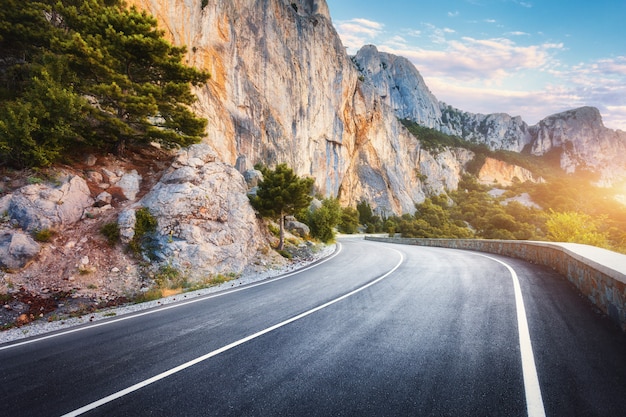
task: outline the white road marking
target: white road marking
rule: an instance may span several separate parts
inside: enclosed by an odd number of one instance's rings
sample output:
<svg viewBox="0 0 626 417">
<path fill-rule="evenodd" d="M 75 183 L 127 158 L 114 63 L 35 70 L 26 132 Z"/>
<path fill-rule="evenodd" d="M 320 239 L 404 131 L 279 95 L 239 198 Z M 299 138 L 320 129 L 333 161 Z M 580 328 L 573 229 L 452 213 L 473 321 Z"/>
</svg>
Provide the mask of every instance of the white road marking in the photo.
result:
<svg viewBox="0 0 626 417">
<path fill-rule="evenodd" d="M 314 313 L 352 296 L 372 286 L 386 278 L 398 269 L 404 261 L 404 257 L 401 252 L 395 250 L 400 256 L 400 260 L 391 270 L 373 281 L 346 294 L 305 312 L 246 337 L 176 367 L 103 398 L 64 415 L 61 417 L 71 417 L 78 416 L 147 386 L 170 376 L 238 346 L 310 315 Z"/>
<path fill-rule="evenodd" d="M 330 256 L 321 261 L 307 267 L 275 278 L 264 280 L 254 284 L 250 284 L 239 288 L 226 290 L 218 293 L 196 298 L 186 301 L 160 307 L 155 307 L 140 313 L 130 313 L 121 317 L 101 322 L 73 328 L 44 336 L 30 339 L 20 342 L 4 346 L 0 346 L 0 351 L 34 343 L 41 341 L 66 335 L 116 323 L 160 312 L 219 297 L 246 290 L 260 286 L 291 277 L 319 266 L 329 261 L 338 255 L 342 249 L 342 245 L 337 243 L 338 249 Z"/>
<path fill-rule="evenodd" d="M 513 268 L 506 263 L 498 259 L 486 255 L 476 254 L 492 260 L 506 267 L 510 273 L 513 281 L 516 304 L 520 348 L 527 407 L 527 413 L 529 417 L 544 417 L 546 416 L 538 377 L 533 352 L 528 323 L 518 276 Z"/>
</svg>

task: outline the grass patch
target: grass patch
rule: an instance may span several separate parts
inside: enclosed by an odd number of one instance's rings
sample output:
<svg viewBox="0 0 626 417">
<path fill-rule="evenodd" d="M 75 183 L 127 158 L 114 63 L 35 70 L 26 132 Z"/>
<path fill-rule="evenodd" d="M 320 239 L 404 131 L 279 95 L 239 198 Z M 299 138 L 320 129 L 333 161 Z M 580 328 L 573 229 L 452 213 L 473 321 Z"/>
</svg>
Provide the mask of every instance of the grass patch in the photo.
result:
<svg viewBox="0 0 626 417">
<path fill-rule="evenodd" d="M 132 239 L 129 243 L 130 250 L 137 255 L 140 255 L 145 249 L 149 252 L 153 249 L 151 236 L 156 230 L 158 224 L 156 219 L 147 208 L 143 207 L 135 212 L 136 219 L 134 235 Z M 152 259 L 149 253 L 148 258 Z"/>
<path fill-rule="evenodd" d="M 282 256 L 287 259 L 291 259 L 293 258 L 292 254 L 285 250 L 277 250 L 278 253 Z"/>
<path fill-rule="evenodd" d="M 45 229 L 37 230 L 33 231 L 32 236 L 35 241 L 39 242 L 43 242 L 43 243 L 51 241 L 51 240 L 55 233 L 49 229 Z"/>
<path fill-rule="evenodd" d="M 226 274 L 218 274 L 215 276 L 208 277 L 202 280 L 195 282 L 187 284 L 189 285 L 185 288 L 185 292 L 189 292 L 196 291 L 202 289 L 216 286 L 233 280 L 237 279 L 239 275 L 235 273 L 230 273 Z"/>
<path fill-rule="evenodd" d="M 163 293 L 161 289 L 159 288 L 152 288 L 147 291 L 142 293 L 136 297 L 134 299 L 134 303 L 137 304 L 150 301 L 154 301 L 163 298 Z"/>
</svg>

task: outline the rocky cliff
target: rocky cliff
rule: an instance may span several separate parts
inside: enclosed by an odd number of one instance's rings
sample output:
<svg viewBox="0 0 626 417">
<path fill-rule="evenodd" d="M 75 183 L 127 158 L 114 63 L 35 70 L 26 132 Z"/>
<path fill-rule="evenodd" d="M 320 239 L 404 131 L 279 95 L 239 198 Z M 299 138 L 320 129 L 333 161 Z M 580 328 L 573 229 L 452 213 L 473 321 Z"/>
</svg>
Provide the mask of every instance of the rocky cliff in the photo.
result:
<svg viewBox="0 0 626 417">
<path fill-rule="evenodd" d="M 396 78 L 405 80 L 400 93 L 383 97 L 376 84 L 364 78 L 346 52 L 332 24 L 325 1 L 247 0 L 213 1 L 202 7 L 200 0 L 131 0 L 134 4 L 153 13 L 174 42 L 187 45 L 189 63 L 209 71 L 212 77 L 205 87 L 197 91 L 199 98 L 196 110 L 209 121 L 207 142 L 216 150 L 220 158 L 243 172 L 259 161 L 270 165 L 282 161 L 293 167 L 298 174 L 315 177 L 317 192 L 338 197 L 346 204 L 366 199 L 375 207 L 398 213 L 412 211 L 414 202 L 422 201 L 427 193 L 456 188 L 462 165 L 472 157 L 467 152 L 448 151 L 434 156 L 421 149 L 420 143 L 399 124 L 394 110 L 401 108 L 404 114 L 432 124 L 435 120 L 419 119 L 438 108 L 432 97 L 421 93 L 425 86 L 412 65 L 404 59 L 389 57 L 395 61 Z M 422 106 L 402 103 L 399 97 L 412 91 L 420 94 L 410 97 L 429 106 L 429 110 L 422 110 Z"/>
<path fill-rule="evenodd" d="M 530 128 L 521 118 L 502 114 L 485 115 L 468 113 L 439 102 L 429 90 L 417 69 L 407 59 L 378 51 L 373 45 L 365 46 L 353 57 L 348 56 L 333 26 L 325 0 L 241 0 L 208 2 L 204 7 L 200 0 L 131 0 L 132 4 L 153 13 L 174 43 L 187 45 L 189 63 L 210 72 L 212 76 L 206 86 L 196 92 L 200 98 L 195 110 L 209 120 L 207 142 L 217 151 L 219 158 L 245 172 L 258 162 L 271 165 L 286 162 L 299 174 L 315 178 L 317 192 L 338 197 L 345 204 L 353 204 L 363 198 L 390 213 L 412 212 L 414 203 L 431 193 L 455 188 L 465 163 L 472 158 L 471 153 L 457 150 L 434 155 L 422 149 L 420 143 L 398 124 L 397 118 L 407 118 L 440 131 L 497 149 L 543 154 L 554 148 L 563 149 L 562 166 L 569 172 L 584 168 L 602 170 L 604 183 L 625 176 L 623 161 L 605 154 L 623 149 L 625 141 L 622 134 L 603 128 L 599 113 L 582 119 L 567 114 L 553 116 Z"/>
<path fill-rule="evenodd" d="M 590 107 L 584 107 L 547 117 L 531 128 L 531 133 L 533 138 L 531 152 L 536 155 L 543 155 L 556 149 L 561 152 L 560 163 L 562 169 L 569 173 L 575 172 L 582 169 L 592 171 L 600 174 L 600 184 L 610 186 L 614 181 L 626 179 L 626 132 L 607 129 L 604 125 L 598 109 Z"/>
</svg>

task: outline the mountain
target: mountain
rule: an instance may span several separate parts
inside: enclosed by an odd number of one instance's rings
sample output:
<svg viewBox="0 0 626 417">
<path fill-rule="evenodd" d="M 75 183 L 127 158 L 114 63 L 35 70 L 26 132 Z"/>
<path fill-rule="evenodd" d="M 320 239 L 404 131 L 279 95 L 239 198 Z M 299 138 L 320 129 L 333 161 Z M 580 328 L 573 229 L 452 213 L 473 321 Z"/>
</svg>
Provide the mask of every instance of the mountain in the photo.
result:
<svg viewBox="0 0 626 417">
<path fill-rule="evenodd" d="M 188 63 L 210 72 L 212 76 L 206 87 L 198 90 L 199 101 L 195 110 L 209 120 L 207 143 L 215 149 L 221 159 L 243 172 L 260 162 L 271 165 L 282 161 L 293 167 L 297 174 L 316 178 L 316 192 L 329 196 L 338 196 L 343 204 L 354 204 L 363 198 L 371 203 L 372 207 L 395 213 L 412 212 L 414 204 L 429 195 L 456 188 L 463 166 L 474 157 L 470 151 L 454 149 L 435 154 L 428 151 L 398 123 L 398 118 L 405 118 L 475 143 L 483 143 L 492 148 L 542 155 L 555 149 L 562 149 L 561 166 L 568 172 L 584 169 L 599 170 L 604 184 L 626 177 L 624 154 L 626 133 L 606 129 L 597 110 L 581 109 L 549 117 L 535 126 L 529 126 L 520 118 L 502 114 L 485 115 L 468 113 L 439 102 L 429 90 L 417 69 L 407 59 L 378 51 L 374 46 L 365 46 L 353 57 L 348 56 L 333 26 L 325 0 L 240 0 L 207 2 L 204 6 L 198 1 L 133 0 L 129 2 L 153 13 L 174 43 L 188 45 Z"/>
<path fill-rule="evenodd" d="M 130 2 L 153 13 L 174 42 L 187 45 L 189 63 L 208 71 L 212 76 L 206 87 L 198 90 L 199 102 L 195 109 L 209 121 L 207 142 L 215 149 L 221 159 L 244 172 L 260 162 L 271 165 L 282 161 L 295 169 L 297 174 L 316 178 L 316 192 L 329 196 L 338 196 L 343 204 L 353 204 L 362 199 L 369 201 L 373 207 L 396 213 L 411 212 L 416 201 L 423 201 L 426 195 L 456 188 L 463 165 L 473 157 L 466 150 L 448 150 L 435 156 L 423 150 L 419 141 L 404 129 L 394 113 L 371 82 L 365 80 L 345 50 L 332 24 L 325 1 L 243 0 L 208 2 L 205 8 L 197 1 L 134 0 Z"/>
<path fill-rule="evenodd" d="M 417 69 L 406 59 L 379 51 L 375 46 L 369 45 L 360 49 L 353 59 L 366 80 L 372 84 L 383 101 L 392 108 L 399 118 L 406 118 L 423 125 L 474 143 L 484 144 L 493 150 L 505 150 L 517 152 L 528 152 L 540 157 L 554 151 L 559 152 L 561 169 L 570 174 L 582 169 L 598 173 L 600 177 L 599 184 L 607 186 L 626 178 L 626 132 L 605 128 L 598 108 L 584 107 L 549 116 L 533 126 L 528 126 L 521 118 L 502 113 L 485 115 L 465 112 L 437 100 L 427 87 Z"/>
</svg>

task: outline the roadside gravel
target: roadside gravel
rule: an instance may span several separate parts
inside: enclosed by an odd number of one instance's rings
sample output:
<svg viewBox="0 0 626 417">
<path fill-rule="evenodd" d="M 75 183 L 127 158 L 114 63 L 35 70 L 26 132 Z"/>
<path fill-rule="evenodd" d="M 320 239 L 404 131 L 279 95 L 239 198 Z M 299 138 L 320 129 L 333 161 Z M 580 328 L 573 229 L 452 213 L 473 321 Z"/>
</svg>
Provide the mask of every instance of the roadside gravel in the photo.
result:
<svg viewBox="0 0 626 417">
<path fill-rule="evenodd" d="M 36 321 L 24 326 L 0 332 L 0 344 L 48 333 L 108 318 L 121 316 L 139 311 L 162 306 L 234 288 L 243 286 L 264 280 L 281 276 L 306 267 L 331 255 L 336 251 L 336 245 L 332 244 L 324 247 L 315 253 L 302 260 L 295 261 L 286 266 L 279 269 L 273 269 L 260 272 L 244 272 L 240 278 L 215 286 L 191 292 L 183 293 L 153 301 L 137 304 L 130 304 L 102 310 L 80 317 L 50 322 L 40 322 Z"/>
</svg>

